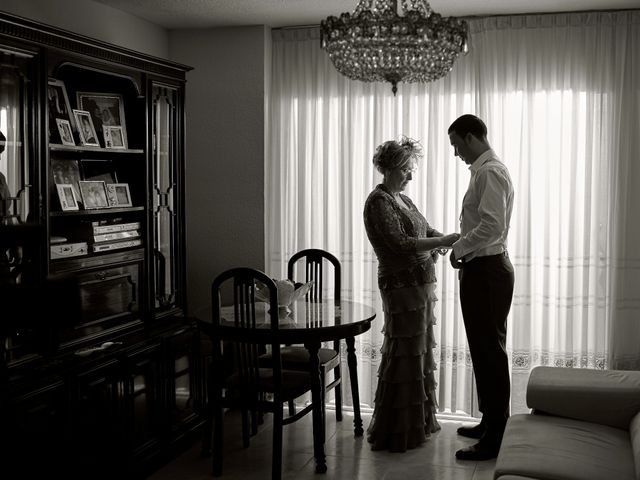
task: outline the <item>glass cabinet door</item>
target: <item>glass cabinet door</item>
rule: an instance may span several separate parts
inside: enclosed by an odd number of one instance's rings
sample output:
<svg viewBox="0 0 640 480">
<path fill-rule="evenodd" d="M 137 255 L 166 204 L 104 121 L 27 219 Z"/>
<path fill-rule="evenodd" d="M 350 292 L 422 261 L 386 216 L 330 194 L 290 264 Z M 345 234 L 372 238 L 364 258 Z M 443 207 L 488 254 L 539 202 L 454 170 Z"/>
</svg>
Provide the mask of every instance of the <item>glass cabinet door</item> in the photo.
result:
<svg viewBox="0 0 640 480">
<path fill-rule="evenodd" d="M 152 183 L 151 187 L 152 195 L 153 263 L 154 296 L 152 305 L 155 312 L 160 313 L 180 306 L 180 274 L 179 270 L 182 242 L 180 225 L 181 215 L 176 209 L 179 204 L 177 187 L 179 171 L 178 108 L 179 92 L 177 88 L 154 84 L 152 90 L 153 99 L 152 106 L 152 118 L 153 140 Z"/>
<path fill-rule="evenodd" d="M 3 46 L 0 42 L 0 230 L 0 289 L 2 301 L 0 336 L 0 364 L 11 364 L 34 354 L 33 340 L 39 338 L 35 328 L 28 326 L 24 318 L 29 318 L 28 299 L 19 293 L 38 284 L 42 267 L 39 238 L 42 231 L 38 226 L 39 218 L 37 185 L 32 185 L 36 180 L 34 147 L 38 142 L 34 126 L 35 112 L 39 112 L 36 94 L 37 83 L 33 80 L 38 61 L 31 53 Z"/>
<path fill-rule="evenodd" d="M 32 137 L 32 126 L 31 105 L 35 111 L 33 92 L 33 83 L 30 77 L 34 62 L 33 57 L 28 54 L 4 49 L 0 44 L 0 224 L 7 225 L 39 220 L 31 218 L 30 213 L 33 208 L 31 196 L 32 186 L 32 154 L 28 147 L 35 143 Z"/>
</svg>

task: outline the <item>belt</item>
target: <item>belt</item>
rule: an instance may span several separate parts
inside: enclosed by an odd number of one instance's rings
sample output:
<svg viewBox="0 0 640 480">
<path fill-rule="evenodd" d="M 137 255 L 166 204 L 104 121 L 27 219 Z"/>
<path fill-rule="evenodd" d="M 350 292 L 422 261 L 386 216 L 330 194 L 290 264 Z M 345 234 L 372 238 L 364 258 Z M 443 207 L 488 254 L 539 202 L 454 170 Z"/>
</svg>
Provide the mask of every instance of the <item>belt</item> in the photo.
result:
<svg viewBox="0 0 640 480">
<path fill-rule="evenodd" d="M 473 257 L 472 259 L 468 260 L 464 259 L 464 258 L 459 261 L 464 265 L 477 260 L 480 261 L 488 260 L 497 258 L 498 257 L 507 257 L 508 259 L 508 253 L 506 250 L 501 253 L 492 255 L 480 256 Z"/>
</svg>

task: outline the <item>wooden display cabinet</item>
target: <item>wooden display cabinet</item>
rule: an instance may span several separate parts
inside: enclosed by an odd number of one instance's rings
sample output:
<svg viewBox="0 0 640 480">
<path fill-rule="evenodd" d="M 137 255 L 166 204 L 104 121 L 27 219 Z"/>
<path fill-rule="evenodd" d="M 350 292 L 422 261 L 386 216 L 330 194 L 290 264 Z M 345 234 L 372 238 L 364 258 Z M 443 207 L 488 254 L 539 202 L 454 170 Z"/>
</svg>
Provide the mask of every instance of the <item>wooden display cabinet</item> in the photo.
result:
<svg viewBox="0 0 640 480">
<path fill-rule="evenodd" d="M 109 476 L 141 476 L 175 452 L 175 448 L 199 428 L 204 391 L 197 330 L 186 314 L 184 220 L 184 96 L 187 67 L 0 12 L 0 129 L 3 135 L 0 168 L 4 185 L 0 185 L 0 227 L 29 226 L 32 232 L 24 245 L 0 245 L 0 288 L 9 313 L 2 318 L 0 376 L 3 441 L 2 452 L 12 452 L 0 470 L 15 462 L 24 474 L 59 473 L 65 478 L 99 478 Z"/>
</svg>

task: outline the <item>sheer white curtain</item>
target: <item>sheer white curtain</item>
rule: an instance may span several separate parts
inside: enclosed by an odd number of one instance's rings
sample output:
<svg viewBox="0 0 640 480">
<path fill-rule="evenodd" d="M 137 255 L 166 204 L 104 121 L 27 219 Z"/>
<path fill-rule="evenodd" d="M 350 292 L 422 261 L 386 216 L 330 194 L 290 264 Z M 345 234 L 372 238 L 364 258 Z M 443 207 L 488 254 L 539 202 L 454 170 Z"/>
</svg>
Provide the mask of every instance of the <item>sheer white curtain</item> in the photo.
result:
<svg viewBox="0 0 640 480">
<path fill-rule="evenodd" d="M 458 215 L 469 177 L 468 167 L 454 157 L 447 136 L 448 125 L 462 113 L 475 113 L 486 121 L 492 146 L 511 171 L 516 197 L 509 242 L 510 255 L 516 270 L 515 294 L 508 327 L 512 374 L 512 411 L 524 411 L 524 393 L 530 367 L 540 364 L 597 368 L 612 367 L 640 368 L 640 248 L 640 221 L 634 206 L 640 204 L 636 125 L 640 124 L 640 60 L 635 49 L 640 43 L 640 11 L 485 18 L 471 20 L 471 49 L 446 78 L 427 85 L 403 84 L 394 98 L 389 85 L 354 82 L 338 75 L 321 48 L 318 29 L 274 30 L 266 164 L 266 263 L 269 274 L 284 276 L 286 259 L 298 249 L 316 247 L 332 251 L 343 263 L 343 297 L 374 304 L 379 314 L 370 332 L 357 338 L 361 403 L 372 406 L 381 342 L 382 317 L 376 279 L 376 261 L 362 225 L 362 207 L 368 194 L 381 178 L 370 163 L 376 145 L 404 134 L 421 141 L 425 156 L 407 192 L 432 225 L 444 233 L 458 230 Z M 472 371 L 460 309 L 456 276 L 445 258 L 437 264 L 438 304 L 439 405 L 442 412 L 476 414 Z"/>
</svg>

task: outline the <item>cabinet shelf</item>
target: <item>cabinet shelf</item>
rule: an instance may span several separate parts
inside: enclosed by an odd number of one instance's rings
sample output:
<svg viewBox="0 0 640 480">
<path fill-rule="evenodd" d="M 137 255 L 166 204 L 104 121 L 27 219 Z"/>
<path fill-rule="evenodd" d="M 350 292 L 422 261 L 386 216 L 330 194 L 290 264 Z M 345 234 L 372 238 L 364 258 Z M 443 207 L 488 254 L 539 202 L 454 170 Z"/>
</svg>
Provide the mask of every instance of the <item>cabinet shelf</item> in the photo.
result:
<svg viewBox="0 0 640 480">
<path fill-rule="evenodd" d="M 109 267 L 117 264 L 130 263 L 143 260 L 144 256 L 144 248 L 139 246 L 128 248 L 77 256 L 52 260 L 52 272 L 57 274 L 66 272 Z"/>
<path fill-rule="evenodd" d="M 63 211 L 54 211 L 50 212 L 50 216 L 55 217 L 80 216 L 91 216 L 108 214 L 112 214 L 127 213 L 139 211 L 143 211 L 146 209 L 142 206 L 138 206 L 134 207 L 112 208 L 95 209 L 89 210 Z"/>
<path fill-rule="evenodd" d="M 76 257 L 52 259 L 53 272 L 57 273 L 74 270 L 79 271 L 85 270 L 89 268 L 102 268 L 112 266 L 119 263 L 130 262 L 136 260 L 142 260 L 144 253 L 144 248 L 140 246 L 134 246 L 102 252 L 94 252 L 83 255 L 74 256 Z"/>
<path fill-rule="evenodd" d="M 68 152 L 107 152 L 110 154 L 143 154 L 145 150 L 141 149 L 116 149 L 88 146 L 75 146 L 56 144 L 50 144 L 49 147 L 51 151 Z"/>
</svg>

